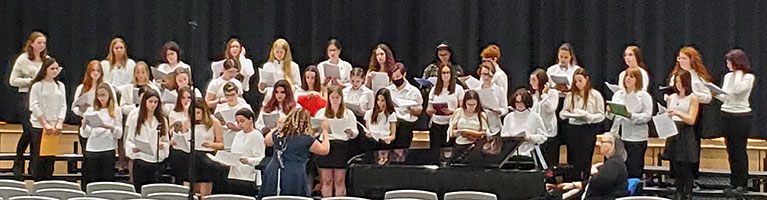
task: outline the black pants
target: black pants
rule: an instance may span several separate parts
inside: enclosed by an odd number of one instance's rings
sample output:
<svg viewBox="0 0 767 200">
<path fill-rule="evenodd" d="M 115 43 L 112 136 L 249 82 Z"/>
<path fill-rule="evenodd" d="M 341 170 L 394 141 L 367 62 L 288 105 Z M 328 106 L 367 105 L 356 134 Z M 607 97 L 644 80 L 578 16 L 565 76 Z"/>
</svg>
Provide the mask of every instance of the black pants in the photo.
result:
<svg viewBox="0 0 767 200">
<path fill-rule="evenodd" d="M 627 153 L 627 157 L 625 162 L 626 164 L 628 174 L 628 178 L 641 178 L 643 172 L 644 164 L 644 158 L 647 147 L 647 141 L 635 142 L 623 141 L 625 149 Z"/>
<path fill-rule="evenodd" d="M 134 159 L 133 166 L 133 184 L 137 192 L 141 193 L 141 187 L 144 185 L 154 183 L 161 183 L 161 177 L 164 166 L 162 163 L 152 163 L 148 162 L 138 159 Z"/>
<path fill-rule="evenodd" d="M 441 149 L 447 145 L 447 137 L 448 125 L 443 125 L 432 123 L 429 132 L 430 144 L 430 148 L 424 164 L 439 164 L 441 156 Z"/>
<path fill-rule="evenodd" d="M 231 179 L 228 179 L 226 182 L 228 189 L 228 193 L 233 194 L 255 197 L 258 192 L 258 188 L 255 182 L 251 181 L 247 181 Z"/>
<path fill-rule="evenodd" d="M 33 141 L 33 128 L 30 121 L 30 112 L 28 106 L 29 101 L 27 93 L 20 93 L 21 99 L 22 99 L 17 105 L 17 119 L 19 119 L 22 126 L 22 134 L 20 138 L 17 143 L 16 150 L 16 157 L 14 160 L 13 167 L 14 171 L 19 173 L 16 175 L 21 175 L 20 173 L 23 173 L 24 167 L 24 160 L 23 155 L 29 145 L 30 149 L 30 155 L 39 155 L 39 145 L 35 146 Z M 32 171 L 32 163 L 30 159 L 30 171 Z"/>
<path fill-rule="evenodd" d="M 576 125 L 569 124 L 568 127 L 566 136 L 567 146 L 567 158 L 568 164 L 572 165 L 574 170 L 579 173 L 580 180 L 585 180 L 589 175 L 594 150 L 596 141 L 596 134 L 600 127 L 594 124 Z"/>
<path fill-rule="evenodd" d="M 565 139 L 564 141 L 564 136 L 560 134 L 556 135 L 558 136 L 547 138 L 546 142 L 544 142 L 541 146 L 541 150 L 543 151 L 543 155 L 546 162 L 549 167 L 558 165 L 560 160 L 560 147 L 566 143 Z"/>
<path fill-rule="evenodd" d="M 751 121 L 751 113 L 736 114 L 723 112 L 722 115 L 723 129 L 725 132 L 726 143 L 728 155 L 728 159 L 731 171 L 730 180 L 731 186 L 738 187 L 738 186 L 745 187 L 747 186 L 748 174 L 748 157 L 746 149 L 747 139 L 750 133 Z"/>
<path fill-rule="evenodd" d="M 675 185 L 677 194 L 687 195 L 692 193 L 693 186 L 696 170 L 697 163 L 686 162 L 678 161 L 670 161 L 672 176 L 673 174 L 675 179 L 673 184 Z"/>
<path fill-rule="evenodd" d="M 84 182 L 88 183 L 104 181 L 115 181 L 115 150 L 107 150 L 109 151 L 97 152 L 90 152 L 88 151 L 84 152 L 83 169 L 82 175 L 83 173 Z"/>
<path fill-rule="evenodd" d="M 30 131 L 31 138 L 33 142 L 31 144 L 32 150 L 30 167 L 33 175 L 33 179 L 36 181 L 44 180 L 48 180 L 52 178 L 53 171 L 55 158 L 54 156 L 40 156 L 40 145 L 43 129 L 33 128 Z"/>
</svg>

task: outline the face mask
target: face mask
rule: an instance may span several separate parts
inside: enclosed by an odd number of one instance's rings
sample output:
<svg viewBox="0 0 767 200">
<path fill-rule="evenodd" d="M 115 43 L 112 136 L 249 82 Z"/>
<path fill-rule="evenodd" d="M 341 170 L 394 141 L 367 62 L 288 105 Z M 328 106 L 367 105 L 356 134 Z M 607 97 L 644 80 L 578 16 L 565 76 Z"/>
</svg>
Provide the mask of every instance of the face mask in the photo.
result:
<svg viewBox="0 0 767 200">
<path fill-rule="evenodd" d="M 404 78 L 400 79 L 391 81 L 398 87 L 402 86 L 404 83 Z"/>
</svg>

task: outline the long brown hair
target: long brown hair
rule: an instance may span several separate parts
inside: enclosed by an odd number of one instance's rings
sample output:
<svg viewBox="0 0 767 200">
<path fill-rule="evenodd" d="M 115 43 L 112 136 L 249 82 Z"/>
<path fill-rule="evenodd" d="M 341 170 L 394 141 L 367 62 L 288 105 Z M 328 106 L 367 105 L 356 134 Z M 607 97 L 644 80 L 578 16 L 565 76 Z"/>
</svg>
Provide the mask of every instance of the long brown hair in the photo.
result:
<svg viewBox="0 0 767 200">
<path fill-rule="evenodd" d="M 34 49 L 32 45 L 37 38 L 42 37 L 47 39 L 47 37 L 42 33 L 37 31 L 33 31 L 29 36 L 27 41 L 26 41 L 23 49 L 22 52 L 26 52 L 29 60 L 34 60 Z M 37 55 L 41 60 L 44 60 L 47 56 L 47 47 Z"/>
<path fill-rule="evenodd" d="M 302 108 L 293 108 L 288 113 L 282 128 L 280 132 L 283 134 L 283 137 L 288 138 L 302 134 L 309 135 L 313 133 L 310 120 L 311 116 L 309 112 Z"/>
<path fill-rule="evenodd" d="M 382 43 L 378 45 L 372 50 L 372 54 L 370 58 L 368 67 L 368 71 L 371 72 L 381 71 L 382 67 L 384 72 L 389 70 L 388 68 L 392 67 L 395 63 L 396 62 L 392 52 L 388 45 Z M 380 66 L 376 58 L 376 53 L 377 49 L 382 49 L 385 53 L 386 59 L 384 63 L 385 66 Z"/>
<path fill-rule="evenodd" d="M 43 61 L 42 65 L 40 69 L 36 75 L 32 80 L 29 86 L 33 85 L 38 82 L 45 78 L 46 75 L 47 77 L 47 69 L 57 62 L 52 58 L 44 58 Z M 54 82 L 58 84 L 64 84 L 59 81 L 58 76 L 57 76 L 55 77 L 54 78 Z"/>
<path fill-rule="evenodd" d="M 689 57 L 690 61 L 691 69 L 698 73 L 706 82 L 711 82 L 710 76 L 706 69 L 705 65 L 703 64 L 701 56 L 699 52 L 693 47 L 688 46 L 680 49 L 679 54 L 683 54 Z M 678 61 L 676 61 L 676 64 L 669 78 L 671 81 L 672 76 L 680 71 L 685 71 L 681 67 Z"/>
<path fill-rule="evenodd" d="M 480 102 L 480 97 L 477 91 L 473 90 L 468 90 L 465 94 L 464 96 L 462 108 L 465 112 L 468 107 L 466 103 L 468 100 L 472 100 L 472 99 L 477 101 L 477 104 L 475 109 L 473 112 L 478 116 L 479 122 L 480 132 L 483 125 L 482 122 L 483 120 L 487 121 L 487 117 L 485 116 L 484 111 Z"/>
<path fill-rule="evenodd" d="M 592 88 L 590 85 L 588 72 L 583 68 L 580 68 L 576 69 L 573 75 L 572 80 L 575 80 L 575 76 L 580 75 L 584 77 L 586 79 L 585 84 L 583 89 L 578 88 L 575 84 L 571 88 L 571 108 L 566 108 L 570 111 L 572 111 L 575 106 L 574 101 L 574 95 L 577 95 L 582 96 L 584 104 L 583 105 L 583 109 L 586 109 L 587 104 L 590 94 L 590 92 Z"/>
<path fill-rule="evenodd" d="M 94 97 L 93 108 L 95 110 L 99 110 L 103 108 L 107 108 L 109 116 L 113 118 L 115 117 L 115 108 L 116 102 L 115 98 L 117 98 L 111 94 L 113 94 L 112 87 L 107 83 L 100 83 L 95 93 L 98 93 L 98 89 L 103 89 L 107 91 L 109 98 L 107 101 L 106 105 L 104 105 L 99 101 L 97 97 L 95 99 Z"/>
<path fill-rule="evenodd" d="M 628 90 L 628 86 L 626 84 L 625 78 L 630 77 L 632 77 L 636 79 L 634 86 L 635 90 L 636 91 L 640 91 L 642 87 L 643 78 L 639 69 L 632 68 L 628 68 L 626 71 L 623 82 L 624 84 L 624 89 Z"/>
<path fill-rule="evenodd" d="M 167 124 L 164 115 L 162 114 L 162 110 L 159 93 L 153 89 L 149 89 L 144 93 L 139 109 L 139 113 L 136 128 L 136 135 L 140 135 L 140 131 L 142 126 L 144 122 L 148 120 L 147 115 L 147 110 L 146 103 L 149 98 L 153 97 L 157 98 L 158 104 L 153 113 L 152 114 L 155 118 L 155 119 L 159 121 L 161 126 L 161 132 L 157 135 L 163 136 L 166 134 L 165 130 L 167 130 Z"/>
<path fill-rule="evenodd" d="M 175 70 L 168 78 L 170 82 L 169 83 L 170 87 L 167 89 L 175 90 L 184 86 L 181 86 L 177 85 L 176 80 L 178 75 L 184 74 L 187 75 L 188 79 L 188 84 L 192 85 L 192 82 L 190 70 L 187 69 L 182 67 L 179 67 L 175 69 Z"/>
<path fill-rule="evenodd" d="M 567 43 L 563 43 L 557 50 L 556 62 L 558 65 L 560 62 L 558 54 L 560 51 L 564 51 L 569 53 L 571 57 L 570 63 L 568 64 L 573 65 L 578 65 L 575 52 L 574 53 L 574 48 L 571 44 Z"/>
<path fill-rule="evenodd" d="M 385 88 L 380 88 L 376 93 L 374 100 L 375 102 L 371 117 L 371 122 L 369 123 L 376 124 L 378 121 L 378 114 L 382 112 L 384 113 L 384 114 L 387 118 L 394 112 L 394 108 L 390 92 L 389 90 Z M 383 96 L 386 102 L 385 104 L 386 108 L 382 110 L 379 106 L 377 100 L 378 102 L 378 96 Z"/>
<path fill-rule="evenodd" d="M 109 61 L 110 65 L 110 69 L 114 69 L 115 67 L 115 63 L 119 61 L 118 69 L 119 68 L 125 68 L 126 64 L 129 59 L 127 55 L 127 44 L 122 38 L 118 37 L 116 37 L 110 42 L 109 51 L 109 52 L 105 60 Z M 124 54 L 119 58 L 115 57 L 114 52 L 114 48 L 117 43 L 122 43 L 124 46 Z"/>
<path fill-rule="evenodd" d="M 312 86 L 312 87 L 314 90 L 315 91 L 321 91 L 321 87 L 319 74 L 318 69 L 315 65 L 311 65 L 307 67 L 304 73 L 304 77 L 302 80 L 302 83 L 301 88 L 305 91 L 309 91 L 309 86 L 306 81 L 307 76 L 305 74 L 307 72 L 314 72 L 315 74 L 314 76 L 315 80 Z"/>
<path fill-rule="evenodd" d="M 344 114 L 346 110 L 343 97 L 343 93 L 341 89 L 336 87 L 327 87 L 327 94 L 328 98 L 325 109 L 325 113 L 324 114 L 326 118 L 344 118 Z M 331 93 L 335 93 L 338 94 L 341 98 L 341 102 L 338 109 L 339 110 L 333 111 L 330 99 L 329 100 Z"/>
<path fill-rule="evenodd" d="M 538 93 L 539 95 L 539 100 L 543 99 L 542 98 L 542 94 L 544 93 L 545 86 L 548 82 L 548 77 L 545 70 L 540 68 L 537 68 L 530 74 L 535 76 L 538 80 L 537 90 L 534 90 L 531 85 L 529 89 Z"/>
<path fill-rule="evenodd" d="M 195 109 L 201 109 L 202 111 L 202 119 L 201 121 L 193 120 L 195 125 L 198 124 L 204 124 L 207 130 L 211 128 L 213 124 L 213 120 L 210 115 L 210 110 L 206 103 L 204 99 L 200 98 L 193 103 Z"/>
<path fill-rule="evenodd" d="M 646 70 L 648 70 L 647 69 L 641 55 L 641 51 L 638 46 L 634 45 L 631 45 L 626 47 L 626 50 L 631 50 L 633 53 L 638 66 Z"/>
<path fill-rule="evenodd" d="M 454 71 L 450 66 L 449 64 L 442 64 L 438 69 L 437 83 L 434 89 L 434 94 L 436 95 L 440 95 L 444 87 L 443 81 L 444 81 L 441 74 L 443 69 L 445 68 L 449 69 L 451 74 L 448 87 L 449 94 L 453 94 L 455 92 L 456 82 L 455 78 L 453 75 Z"/>
<path fill-rule="evenodd" d="M 173 111 L 178 112 L 183 112 L 185 108 L 184 107 L 181 102 L 185 93 L 189 93 L 190 95 L 190 97 L 194 95 L 192 89 L 188 86 L 183 86 L 177 90 L 177 98 L 174 106 Z"/>
<path fill-rule="evenodd" d="M 293 93 L 290 85 L 287 81 L 283 79 L 276 82 L 274 88 L 273 86 L 272 95 L 269 101 L 263 107 L 263 111 L 267 113 L 271 113 L 273 111 L 278 108 L 278 106 L 282 108 L 283 113 L 288 114 L 292 109 L 296 107 L 296 102 L 294 99 Z M 276 89 L 282 87 L 285 91 L 285 98 L 281 104 L 277 101 L 276 96 Z"/>
<path fill-rule="evenodd" d="M 692 89 L 691 76 L 690 72 L 685 70 L 681 70 L 674 76 L 675 78 L 680 80 L 683 87 L 685 91 L 684 90 L 685 95 L 689 95 L 692 93 Z M 672 86 L 677 93 L 680 91 L 676 88 L 676 85 Z M 674 80 L 674 83 L 676 83 L 676 80 Z"/>
<path fill-rule="evenodd" d="M 751 67 L 750 62 L 746 54 L 743 50 L 739 49 L 733 49 L 725 55 L 726 60 L 731 62 L 734 70 L 741 70 L 746 73 L 751 73 Z"/>
<path fill-rule="evenodd" d="M 83 87 L 81 91 L 80 96 L 84 96 L 83 95 L 91 90 L 95 81 L 96 85 L 103 83 L 103 75 L 104 77 L 103 68 L 98 60 L 92 60 L 88 63 L 87 68 L 85 74 L 81 83 Z M 101 69 L 99 78 L 97 80 L 93 80 L 93 79 L 90 74 L 94 69 L 95 71 L 95 67 L 99 67 Z"/>
<path fill-rule="evenodd" d="M 285 54 L 283 59 L 282 62 L 282 68 L 285 81 L 286 80 L 292 85 L 292 81 L 293 79 L 292 74 L 292 70 L 291 68 L 293 60 L 289 44 L 286 39 L 280 38 L 276 40 L 275 41 L 272 46 L 270 52 L 268 62 L 273 62 L 277 61 L 277 60 L 274 54 L 274 50 L 277 48 L 281 48 L 285 50 Z"/>
</svg>

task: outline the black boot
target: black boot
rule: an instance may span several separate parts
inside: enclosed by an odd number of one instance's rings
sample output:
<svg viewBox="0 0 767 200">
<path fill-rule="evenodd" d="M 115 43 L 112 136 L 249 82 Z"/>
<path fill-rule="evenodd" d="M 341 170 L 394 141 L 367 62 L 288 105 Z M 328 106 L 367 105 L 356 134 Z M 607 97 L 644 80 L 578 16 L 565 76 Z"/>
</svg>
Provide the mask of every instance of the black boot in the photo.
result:
<svg viewBox="0 0 767 200">
<path fill-rule="evenodd" d="M 14 160 L 13 167 L 12 167 L 14 178 L 15 179 L 21 181 L 25 180 L 24 179 L 23 175 L 24 173 L 24 169 L 25 165 L 23 160 Z"/>
</svg>

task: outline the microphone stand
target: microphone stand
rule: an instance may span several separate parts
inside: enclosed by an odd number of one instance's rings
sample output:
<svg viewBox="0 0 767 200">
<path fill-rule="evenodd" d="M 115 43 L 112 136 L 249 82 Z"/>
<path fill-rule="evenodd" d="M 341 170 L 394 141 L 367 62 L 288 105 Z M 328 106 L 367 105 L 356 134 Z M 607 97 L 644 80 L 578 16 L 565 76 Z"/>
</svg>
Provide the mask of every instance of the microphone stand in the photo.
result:
<svg viewBox="0 0 767 200">
<path fill-rule="evenodd" d="M 190 121 L 190 136 L 189 145 L 190 149 L 188 178 L 189 176 L 189 189 L 188 196 L 189 200 L 194 200 L 196 179 L 196 156 L 194 155 L 195 151 L 196 141 L 195 143 L 196 135 L 195 136 L 196 129 L 196 120 L 194 104 L 196 100 L 196 94 L 194 86 L 190 86 L 192 92 L 190 105 L 188 109 Z"/>
</svg>

